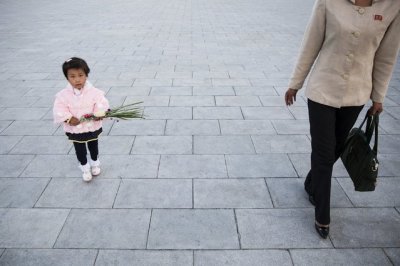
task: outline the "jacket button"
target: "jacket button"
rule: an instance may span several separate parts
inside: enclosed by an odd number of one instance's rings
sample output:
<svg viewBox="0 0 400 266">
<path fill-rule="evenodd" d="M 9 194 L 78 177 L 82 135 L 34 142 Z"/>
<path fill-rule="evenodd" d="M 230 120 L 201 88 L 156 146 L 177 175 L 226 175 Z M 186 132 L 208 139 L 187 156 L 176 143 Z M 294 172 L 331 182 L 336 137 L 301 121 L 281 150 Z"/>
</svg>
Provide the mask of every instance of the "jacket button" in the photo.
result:
<svg viewBox="0 0 400 266">
<path fill-rule="evenodd" d="M 361 15 L 365 13 L 365 9 L 364 8 L 360 8 L 358 11 L 360 15 L 361 13 Z"/>
<path fill-rule="evenodd" d="M 345 80 L 347 80 L 349 76 L 348 74 L 342 74 L 342 78 Z"/>
<path fill-rule="evenodd" d="M 353 34 L 352 35 L 356 38 L 358 38 L 360 36 L 360 32 L 356 31 L 351 33 Z"/>
</svg>

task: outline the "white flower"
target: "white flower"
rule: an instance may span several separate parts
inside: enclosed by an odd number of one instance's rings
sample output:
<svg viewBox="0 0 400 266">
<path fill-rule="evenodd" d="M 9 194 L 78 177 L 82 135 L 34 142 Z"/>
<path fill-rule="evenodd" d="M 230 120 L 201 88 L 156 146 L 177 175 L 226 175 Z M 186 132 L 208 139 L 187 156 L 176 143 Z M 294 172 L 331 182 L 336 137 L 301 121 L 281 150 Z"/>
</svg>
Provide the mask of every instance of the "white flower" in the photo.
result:
<svg viewBox="0 0 400 266">
<path fill-rule="evenodd" d="M 104 117 L 105 115 L 105 111 L 98 111 L 93 114 L 97 117 Z"/>
</svg>

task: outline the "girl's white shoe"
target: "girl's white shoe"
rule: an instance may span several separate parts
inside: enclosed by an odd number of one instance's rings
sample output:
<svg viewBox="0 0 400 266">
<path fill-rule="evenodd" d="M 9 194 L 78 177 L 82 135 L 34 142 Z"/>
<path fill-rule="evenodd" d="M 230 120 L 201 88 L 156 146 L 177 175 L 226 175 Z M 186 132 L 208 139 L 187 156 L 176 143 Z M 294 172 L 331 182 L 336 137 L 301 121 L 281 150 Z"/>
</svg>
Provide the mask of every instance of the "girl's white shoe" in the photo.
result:
<svg viewBox="0 0 400 266">
<path fill-rule="evenodd" d="M 85 182 L 88 182 L 92 180 L 92 177 L 90 165 L 88 163 L 84 165 L 80 165 L 80 169 L 82 170 L 82 177 Z"/>
<path fill-rule="evenodd" d="M 96 161 L 94 161 L 91 159 L 90 158 L 91 174 L 94 176 L 96 176 L 100 174 L 101 172 L 100 166 L 100 162 L 98 158 Z"/>
</svg>

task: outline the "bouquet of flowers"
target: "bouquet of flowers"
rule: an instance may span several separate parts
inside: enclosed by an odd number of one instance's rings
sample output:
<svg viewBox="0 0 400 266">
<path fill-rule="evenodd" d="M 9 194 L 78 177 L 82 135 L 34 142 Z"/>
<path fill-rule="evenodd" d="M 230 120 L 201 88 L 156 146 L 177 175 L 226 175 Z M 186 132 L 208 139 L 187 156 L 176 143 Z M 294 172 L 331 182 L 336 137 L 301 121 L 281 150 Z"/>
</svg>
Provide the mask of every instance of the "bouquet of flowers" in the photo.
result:
<svg viewBox="0 0 400 266">
<path fill-rule="evenodd" d="M 132 104 L 122 105 L 120 106 L 115 108 L 109 109 L 106 111 L 101 111 L 89 114 L 87 114 L 83 115 L 80 119 L 81 122 L 104 119 L 105 118 L 115 119 L 119 120 L 120 119 L 124 120 L 138 118 L 143 118 L 143 113 L 142 111 L 139 107 L 135 106 L 143 102 L 137 102 Z"/>
</svg>

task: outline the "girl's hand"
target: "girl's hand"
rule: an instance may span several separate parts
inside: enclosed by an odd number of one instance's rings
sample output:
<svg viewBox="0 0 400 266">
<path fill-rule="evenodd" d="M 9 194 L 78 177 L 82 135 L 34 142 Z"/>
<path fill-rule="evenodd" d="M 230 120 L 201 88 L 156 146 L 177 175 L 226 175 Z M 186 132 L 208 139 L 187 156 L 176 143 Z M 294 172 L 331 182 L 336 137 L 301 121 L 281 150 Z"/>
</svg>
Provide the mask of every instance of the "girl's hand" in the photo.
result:
<svg viewBox="0 0 400 266">
<path fill-rule="evenodd" d="M 290 88 L 286 91 L 285 96 L 285 102 L 287 106 L 289 106 L 293 104 L 296 99 L 297 90 L 295 90 Z"/>
<path fill-rule="evenodd" d="M 69 122 L 70 125 L 72 126 L 76 126 L 80 124 L 80 120 L 78 118 L 74 117 L 72 117 Z"/>
<path fill-rule="evenodd" d="M 381 103 L 373 102 L 373 105 L 369 108 L 368 113 L 368 115 L 373 115 L 377 114 L 379 115 L 382 111 L 383 113 L 383 104 Z"/>
</svg>

